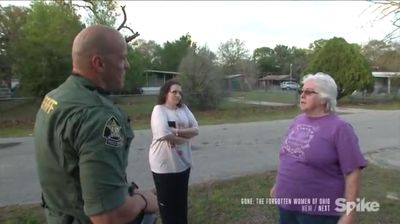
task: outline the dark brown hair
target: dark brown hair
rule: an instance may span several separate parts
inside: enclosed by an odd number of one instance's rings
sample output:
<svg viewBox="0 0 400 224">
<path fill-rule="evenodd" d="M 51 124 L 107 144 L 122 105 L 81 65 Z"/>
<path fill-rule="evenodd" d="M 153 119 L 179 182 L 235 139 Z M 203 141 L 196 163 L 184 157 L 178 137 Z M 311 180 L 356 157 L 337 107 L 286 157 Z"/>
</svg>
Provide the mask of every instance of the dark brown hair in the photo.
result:
<svg viewBox="0 0 400 224">
<path fill-rule="evenodd" d="M 157 104 L 160 105 L 164 104 L 166 101 L 167 94 L 168 94 L 172 85 L 177 85 L 182 86 L 179 81 L 178 81 L 174 79 L 171 79 L 164 83 L 164 84 L 160 89 L 158 97 Z M 177 105 L 177 107 L 181 107 L 182 106 L 182 102 L 183 96 L 182 94 L 182 98 L 181 100 Z"/>
</svg>

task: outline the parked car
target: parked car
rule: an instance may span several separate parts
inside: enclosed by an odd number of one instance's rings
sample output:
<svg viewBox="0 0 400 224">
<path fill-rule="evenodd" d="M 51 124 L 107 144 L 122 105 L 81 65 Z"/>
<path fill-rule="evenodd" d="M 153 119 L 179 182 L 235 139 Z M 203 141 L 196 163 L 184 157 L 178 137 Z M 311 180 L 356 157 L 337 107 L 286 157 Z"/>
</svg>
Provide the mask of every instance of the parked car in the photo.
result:
<svg viewBox="0 0 400 224">
<path fill-rule="evenodd" d="M 135 89 L 134 87 L 133 94 L 143 94 L 143 90 L 142 87 L 136 87 Z"/>
<path fill-rule="evenodd" d="M 297 90 L 301 87 L 300 86 L 297 82 L 291 81 L 284 81 L 280 83 L 280 88 L 283 90 Z"/>
</svg>

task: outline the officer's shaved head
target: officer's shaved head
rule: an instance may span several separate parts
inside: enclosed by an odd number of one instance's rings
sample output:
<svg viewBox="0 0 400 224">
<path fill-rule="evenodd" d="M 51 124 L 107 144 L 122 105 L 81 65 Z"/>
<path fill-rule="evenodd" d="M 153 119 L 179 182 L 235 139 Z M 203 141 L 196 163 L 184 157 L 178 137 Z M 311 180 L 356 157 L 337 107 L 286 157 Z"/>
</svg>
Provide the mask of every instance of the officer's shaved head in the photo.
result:
<svg viewBox="0 0 400 224">
<path fill-rule="evenodd" d="M 85 77 L 89 79 L 96 86 L 109 91 L 118 91 L 123 88 L 126 69 L 130 68 L 127 59 L 127 45 L 124 38 L 118 31 L 113 28 L 101 25 L 95 25 L 84 29 L 75 37 L 73 44 L 72 50 L 73 72 Z"/>
<path fill-rule="evenodd" d="M 86 70 L 90 64 L 91 57 L 96 54 L 98 55 L 102 55 L 113 52 L 115 46 L 115 42 L 119 42 L 124 40 L 121 34 L 116 30 L 110 27 L 105 26 L 101 25 L 95 25 L 86 28 L 81 31 L 75 38 L 73 43 L 72 52 L 72 57 L 73 65 L 75 70 Z"/>
</svg>

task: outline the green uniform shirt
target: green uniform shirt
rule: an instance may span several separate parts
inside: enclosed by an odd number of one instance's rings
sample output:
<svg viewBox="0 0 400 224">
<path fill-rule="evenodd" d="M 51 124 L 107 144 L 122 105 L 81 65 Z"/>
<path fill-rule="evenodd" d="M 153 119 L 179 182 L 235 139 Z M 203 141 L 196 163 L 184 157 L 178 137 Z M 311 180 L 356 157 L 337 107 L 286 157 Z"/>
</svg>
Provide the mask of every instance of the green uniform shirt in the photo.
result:
<svg viewBox="0 0 400 224">
<path fill-rule="evenodd" d="M 126 178 L 126 169 L 128 160 L 129 146 L 134 136 L 127 116 L 118 108 L 114 105 L 108 93 L 97 88 L 88 80 L 78 75 L 71 75 L 63 84 L 46 95 L 37 114 L 34 130 L 34 137 L 38 172 L 44 200 L 54 217 L 47 216 L 48 220 L 67 215 L 73 216 L 83 223 L 87 222 L 89 216 L 115 208 L 123 204 L 128 194 L 128 184 Z"/>
</svg>

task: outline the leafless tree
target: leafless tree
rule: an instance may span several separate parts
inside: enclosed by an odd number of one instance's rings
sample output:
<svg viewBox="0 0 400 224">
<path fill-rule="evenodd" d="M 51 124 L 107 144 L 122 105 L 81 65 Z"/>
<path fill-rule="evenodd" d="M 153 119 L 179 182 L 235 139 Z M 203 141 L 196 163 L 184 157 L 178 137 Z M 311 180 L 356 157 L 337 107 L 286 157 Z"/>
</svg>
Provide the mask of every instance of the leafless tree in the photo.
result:
<svg viewBox="0 0 400 224">
<path fill-rule="evenodd" d="M 125 39 L 127 43 L 128 43 L 140 35 L 138 32 L 134 31 L 133 30 L 133 29 L 126 25 L 125 25 L 127 20 L 126 15 L 125 6 L 121 6 L 121 9 L 123 13 L 123 20 L 122 22 L 117 29 L 118 30 L 120 31 L 122 29 L 128 29 L 132 34 L 133 35 L 126 36 Z"/>
<path fill-rule="evenodd" d="M 139 32 L 134 31 L 130 26 L 126 25 L 127 19 L 125 6 L 124 6 L 118 5 L 118 1 L 112 0 L 106 0 L 102 1 L 94 0 L 84 0 L 81 2 L 69 0 L 54 0 L 59 4 L 66 4 L 71 6 L 75 8 L 81 8 L 90 12 L 93 17 L 92 19 L 92 23 L 112 26 L 115 25 L 116 16 L 120 15 L 116 11 L 119 6 L 121 10 L 123 15 L 123 19 L 120 25 L 116 29 L 120 31 L 124 29 L 129 30 L 131 34 L 125 37 L 126 42 L 128 43 L 136 38 L 140 35 Z"/>
<path fill-rule="evenodd" d="M 375 21 L 382 20 L 390 16 L 393 16 L 392 23 L 392 24 L 395 28 L 389 33 L 384 37 L 384 41 L 391 41 L 400 37 L 400 1 L 396 1 L 390 0 L 391 1 L 377 0 L 370 0 L 370 2 L 374 3 L 367 9 L 372 8 L 372 12 L 377 14 L 375 18 Z"/>
</svg>

